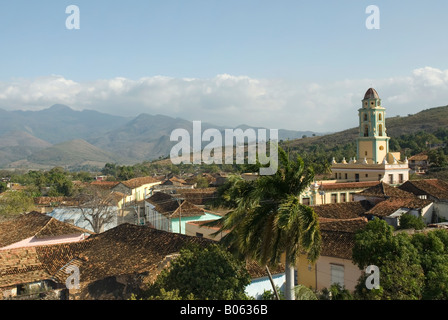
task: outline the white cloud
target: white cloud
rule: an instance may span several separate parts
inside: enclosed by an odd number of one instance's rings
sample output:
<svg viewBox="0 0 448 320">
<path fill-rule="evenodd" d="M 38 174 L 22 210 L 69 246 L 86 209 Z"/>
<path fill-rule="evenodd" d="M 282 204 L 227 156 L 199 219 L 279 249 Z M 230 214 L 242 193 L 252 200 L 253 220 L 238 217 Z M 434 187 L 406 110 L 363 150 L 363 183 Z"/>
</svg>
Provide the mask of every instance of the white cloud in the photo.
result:
<svg viewBox="0 0 448 320">
<path fill-rule="evenodd" d="M 46 108 L 56 103 L 65 104 L 77 110 L 90 109 L 113 114 L 136 116 L 141 113 L 160 114 L 230 126 L 241 124 L 298 130 L 331 131 L 341 130 L 357 125 L 357 111 L 361 106 L 361 100 L 366 90 L 372 86 L 377 89 L 389 116 L 404 115 L 417 112 L 424 109 L 448 104 L 448 70 L 441 70 L 431 67 L 424 67 L 412 71 L 408 76 L 400 76 L 382 79 L 348 79 L 337 82 L 323 83 L 316 82 L 308 83 L 277 79 L 256 79 L 245 76 L 237 76 L 224 74 L 208 79 L 186 78 L 182 79 L 159 76 L 133 80 L 120 77 L 86 82 L 78 82 L 56 75 L 31 79 L 18 79 L 8 82 L 0 82 L 0 108 L 8 110 L 22 109 L 35 110 Z"/>
</svg>

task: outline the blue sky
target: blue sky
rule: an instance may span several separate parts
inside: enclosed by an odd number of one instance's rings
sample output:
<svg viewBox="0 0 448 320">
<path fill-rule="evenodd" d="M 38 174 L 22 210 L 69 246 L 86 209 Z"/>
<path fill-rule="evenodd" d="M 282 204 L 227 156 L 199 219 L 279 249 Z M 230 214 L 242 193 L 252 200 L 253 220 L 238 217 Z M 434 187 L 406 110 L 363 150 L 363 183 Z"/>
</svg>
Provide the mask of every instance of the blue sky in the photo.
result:
<svg viewBox="0 0 448 320">
<path fill-rule="evenodd" d="M 332 131 L 356 126 L 358 108 L 364 92 L 371 86 L 375 87 L 385 102 L 390 116 L 417 112 L 425 108 L 448 104 L 448 43 L 446 34 L 448 30 L 448 4 L 447 0 L 419 1 L 378 0 L 368 1 L 340 0 L 336 1 L 264 0 L 156 0 L 107 0 L 76 1 L 46 0 L 5 0 L 0 3 L 0 108 L 9 110 L 20 109 L 41 109 L 56 103 L 64 103 L 76 109 L 94 109 L 104 112 L 135 116 L 141 113 L 162 114 L 229 125 L 245 124 L 300 130 Z M 64 23 L 68 16 L 64 11 L 68 5 L 77 5 L 80 10 L 81 30 L 67 30 Z M 367 6 L 372 4 L 380 9 L 380 30 L 368 30 L 365 26 Z M 349 119 L 341 119 L 341 113 L 351 112 Z"/>
</svg>

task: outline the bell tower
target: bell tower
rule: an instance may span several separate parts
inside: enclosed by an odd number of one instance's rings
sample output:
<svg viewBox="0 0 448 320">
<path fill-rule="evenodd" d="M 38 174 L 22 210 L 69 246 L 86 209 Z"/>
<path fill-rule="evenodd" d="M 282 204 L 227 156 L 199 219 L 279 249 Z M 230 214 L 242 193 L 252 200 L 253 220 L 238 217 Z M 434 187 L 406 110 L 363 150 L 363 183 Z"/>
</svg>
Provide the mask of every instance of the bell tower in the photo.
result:
<svg viewBox="0 0 448 320">
<path fill-rule="evenodd" d="M 382 163 L 389 152 L 389 142 L 390 138 L 387 136 L 385 122 L 385 109 L 381 105 L 381 100 L 375 89 L 369 87 L 362 101 L 362 108 L 358 109 L 359 115 L 359 135 L 357 139 L 357 150 L 358 162 L 362 162 L 370 164 L 378 164 Z"/>
</svg>

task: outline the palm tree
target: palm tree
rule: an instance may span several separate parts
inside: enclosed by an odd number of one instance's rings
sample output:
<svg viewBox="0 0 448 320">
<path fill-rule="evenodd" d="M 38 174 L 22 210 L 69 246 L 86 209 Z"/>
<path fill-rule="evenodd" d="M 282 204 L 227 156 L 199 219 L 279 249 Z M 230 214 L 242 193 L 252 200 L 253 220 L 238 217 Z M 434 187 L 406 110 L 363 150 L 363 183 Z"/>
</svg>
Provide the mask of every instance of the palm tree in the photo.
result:
<svg viewBox="0 0 448 320">
<path fill-rule="evenodd" d="M 224 231 L 230 231 L 222 240 L 222 242 L 246 257 L 257 261 L 263 265 L 277 265 L 285 256 L 286 299 L 294 300 L 294 266 L 299 255 L 307 252 L 309 261 L 314 262 L 320 254 L 320 243 L 321 239 L 317 217 L 313 209 L 300 203 L 300 194 L 313 182 L 314 173 L 311 167 L 305 166 L 304 162 L 299 156 L 295 161 L 291 161 L 285 151 L 279 147 L 279 164 L 277 172 L 273 175 L 261 176 L 255 181 L 247 181 L 238 176 L 232 176 L 218 192 L 218 205 L 227 207 L 231 210 L 220 221 L 221 228 L 217 233 Z"/>
</svg>

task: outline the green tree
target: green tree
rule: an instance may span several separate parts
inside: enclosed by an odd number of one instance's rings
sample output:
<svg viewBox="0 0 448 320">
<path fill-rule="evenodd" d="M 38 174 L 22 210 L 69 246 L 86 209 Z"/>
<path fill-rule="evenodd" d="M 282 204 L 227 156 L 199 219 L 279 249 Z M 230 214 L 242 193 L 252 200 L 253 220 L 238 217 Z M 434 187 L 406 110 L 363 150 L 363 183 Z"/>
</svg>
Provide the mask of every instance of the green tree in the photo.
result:
<svg viewBox="0 0 448 320">
<path fill-rule="evenodd" d="M 32 211 L 35 207 L 33 197 L 29 195 L 25 192 L 19 191 L 8 191 L 3 194 L 0 198 L 0 216 L 8 218 L 15 215 Z"/>
<path fill-rule="evenodd" d="M 400 224 L 400 225 L 398 229 L 410 229 L 421 230 L 425 228 L 425 223 L 422 217 L 417 217 L 413 215 L 409 214 L 404 214 L 399 218 Z"/>
<path fill-rule="evenodd" d="M 5 192 L 8 188 L 7 189 L 7 184 L 4 182 L 0 182 L 0 193 L 1 193 Z"/>
<path fill-rule="evenodd" d="M 283 149 L 278 148 L 279 164 L 277 172 L 273 175 L 263 176 L 253 181 L 246 181 L 238 176 L 231 177 L 223 187 L 219 189 L 217 205 L 229 208 L 230 212 L 220 220 L 221 226 L 220 231 L 230 231 L 221 241 L 247 258 L 255 260 L 264 265 L 277 265 L 281 260 L 283 254 L 286 258 L 285 264 L 286 288 L 285 299 L 294 300 L 294 267 L 297 257 L 303 253 L 307 253 L 309 261 L 314 261 L 319 257 L 321 238 L 317 216 L 313 209 L 300 203 L 299 195 L 313 182 L 314 173 L 311 167 L 305 165 L 303 160 L 298 156 L 295 161 L 290 160 L 289 156 Z"/>
<path fill-rule="evenodd" d="M 425 275 L 425 285 L 423 291 L 423 299 L 438 300 L 448 300 L 448 233 L 444 230 L 437 230 L 432 232 L 415 234 L 412 238 L 412 243 L 418 250 L 422 267 Z"/>
<path fill-rule="evenodd" d="M 407 234 L 402 232 L 395 234 L 392 226 L 388 225 L 384 220 L 378 219 L 369 222 L 365 228 L 356 234 L 352 257 L 353 261 L 361 270 L 365 270 L 367 266 L 374 265 L 378 267 L 380 272 L 380 289 L 368 290 L 365 285 L 367 274 L 361 276 L 356 287 L 356 293 L 360 298 L 369 299 L 402 300 L 400 299 L 420 299 L 422 296 L 422 290 L 424 283 L 424 274 L 419 262 L 419 257 L 418 252 L 411 242 L 411 237 Z"/>
<path fill-rule="evenodd" d="M 69 196 L 73 195 L 74 187 L 72 182 L 68 174 L 64 169 L 59 167 L 52 168 L 47 174 L 47 182 L 50 187 L 49 196 Z"/>
<path fill-rule="evenodd" d="M 331 285 L 329 289 L 325 288 L 324 288 L 318 296 L 319 300 L 353 300 L 354 298 L 350 292 L 349 290 L 337 283 Z"/>
<path fill-rule="evenodd" d="M 197 245 L 191 245 L 184 248 L 180 251 L 180 255 L 171 262 L 171 266 L 167 269 L 163 270 L 156 280 L 142 296 L 144 298 L 154 299 L 172 296 L 178 299 L 191 299 L 193 298 L 201 300 L 242 300 L 248 298 L 245 293 L 245 288 L 250 282 L 250 276 L 243 261 L 235 259 L 234 256 L 218 244 L 211 244 L 206 247 L 201 247 Z"/>
</svg>

